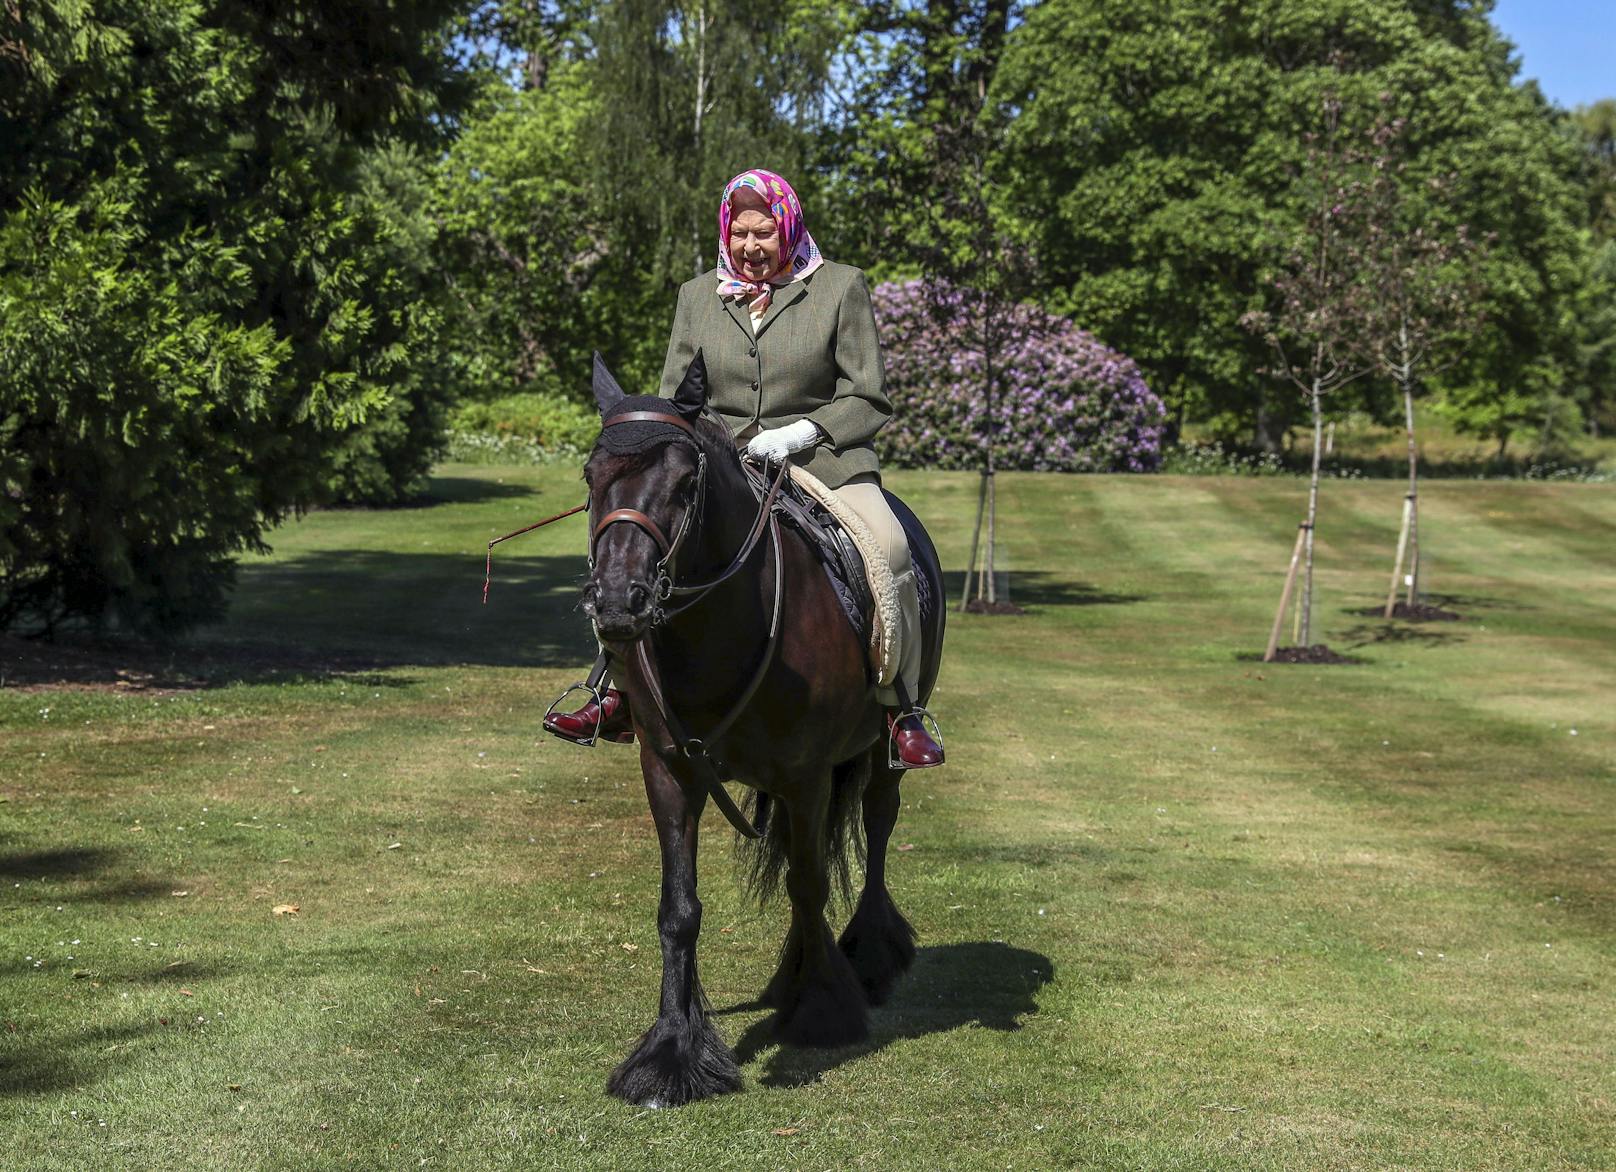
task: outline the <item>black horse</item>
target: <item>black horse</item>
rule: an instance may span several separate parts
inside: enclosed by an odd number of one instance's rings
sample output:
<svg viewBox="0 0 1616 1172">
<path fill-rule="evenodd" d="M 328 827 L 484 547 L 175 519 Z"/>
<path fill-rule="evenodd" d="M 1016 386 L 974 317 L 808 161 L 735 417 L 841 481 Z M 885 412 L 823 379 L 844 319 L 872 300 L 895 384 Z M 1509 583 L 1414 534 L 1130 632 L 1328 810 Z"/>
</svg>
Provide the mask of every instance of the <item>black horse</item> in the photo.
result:
<svg viewBox="0 0 1616 1172">
<path fill-rule="evenodd" d="M 725 424 L 706 411 L 705 370 L 699 352 L 674 398 L 627 397 L 597 357 L 594 385 L 603 430 L 586 465 L 592 538 L 592 570 L 582 605 L 613 660 L 616 683 L 630 702 L 663 865 L 658 921 L 664 965 L 658 1019 L 608 1079 L 609 1093 L 635 1104 L 671 1106 L 737 1090 L 742 1083 L 733 1055 L 710 1020 L 695 961 L 702 906 L 697 894 L 697 829 L 708 798 L 728 804 L 719 779 L 744 782 L 755 830 L 750 876 L 764 898 L 783 876 L 792 918 L 777 971 L 761 996 L 781 1040 L 802 1045 L 841 1046 L 867 1037 L 867 1006 L 881 1003 L 915 956 L 914 931 L 886 891 L 884 858 L 900 806 L 900 772 L 890 762 L 886 723 L 861 646 L 807 540 L 772 519 L 767 499 L 759 503 Z M 924 669 L 917 703 L 924 704 L 937 677 L 944 627 L 940 571 L 935 550 L 911 512 L 889 494 L 888 500 L 909 534 L 922 600 Z M 866 858 L 864 888 L 839 942 L 824 918 L 834 879 L 849 891 L 850 854 Z"/>
</svg>

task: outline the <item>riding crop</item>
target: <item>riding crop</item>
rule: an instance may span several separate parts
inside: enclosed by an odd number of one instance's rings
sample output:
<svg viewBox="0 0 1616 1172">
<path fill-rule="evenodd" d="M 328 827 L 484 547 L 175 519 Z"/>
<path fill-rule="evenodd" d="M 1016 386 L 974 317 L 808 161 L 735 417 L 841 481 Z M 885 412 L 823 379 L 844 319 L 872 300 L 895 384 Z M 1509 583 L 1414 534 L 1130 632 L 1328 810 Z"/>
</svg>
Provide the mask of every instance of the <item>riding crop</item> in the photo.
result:
<svg viewBox="0 0 1616 1172">
<path fill-rule="evenodd" d="M 491 581 L 491 568 L 492 548 L 498 544 L 588 509 L 588 502 L 549 517 L 488 542 L 482 602 L 487 604 Z"/>
</svg>

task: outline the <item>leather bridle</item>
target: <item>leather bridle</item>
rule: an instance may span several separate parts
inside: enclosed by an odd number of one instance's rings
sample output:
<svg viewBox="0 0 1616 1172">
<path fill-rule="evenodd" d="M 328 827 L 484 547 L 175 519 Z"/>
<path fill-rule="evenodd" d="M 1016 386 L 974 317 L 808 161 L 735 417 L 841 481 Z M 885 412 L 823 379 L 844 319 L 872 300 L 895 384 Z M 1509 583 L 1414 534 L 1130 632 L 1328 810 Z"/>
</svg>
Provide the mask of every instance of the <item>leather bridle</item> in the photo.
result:
<svg viewBox="0 0 1616 1172">
<path fill-rule="evenodd" d="M 635 641 L 633 653 L 651 700 L 674 741 L 673 748 L 703 774 L 710 795 L 732 825 L 745 836 L 758 839 L 762 833 L 748 821 L 723 787 L 720 768 L 710 756 L 710 747 L 726 734 L 757 692 L 772 663 L 780 635 L 784 596 L 784 572 L 779 521 L 772 508 L 790 468 L 782 460 L 760 501 L 758 513 L 745 539 L 726 567 L 707 581 L 682 585 L 675 583 L 674 560 L 705 506 L 707 462 L 694 426 L 681 416 L 653 411 L 627 411 L 603 421 L 603 429 L 629 423 L 667 424 L 685 432 L 697 446 L 697 485 L 671 541 L 657 522 L 641 510 L 626 507 L 612 510 L 595 523 L 591 537 L 589 565 L 594 568 L 596 547 L 603 533 L 613 524 L 628 523 L 638 527 L 652 539 L 661 554 L 652 585 L 652 612 L 646 635 Z M 700 602 L 707 594 L 737 574 L 749 560 L 767 528 L 770 532 L 775 571 L 773 609 L 765 649 L 747 684 L 715 728 L 704 737 L 692 737 L 666 699 L 650 635 L 659 626 Z M 665 605 L 673 599 L 682 600 L 675 605 Z"/>
</svg>

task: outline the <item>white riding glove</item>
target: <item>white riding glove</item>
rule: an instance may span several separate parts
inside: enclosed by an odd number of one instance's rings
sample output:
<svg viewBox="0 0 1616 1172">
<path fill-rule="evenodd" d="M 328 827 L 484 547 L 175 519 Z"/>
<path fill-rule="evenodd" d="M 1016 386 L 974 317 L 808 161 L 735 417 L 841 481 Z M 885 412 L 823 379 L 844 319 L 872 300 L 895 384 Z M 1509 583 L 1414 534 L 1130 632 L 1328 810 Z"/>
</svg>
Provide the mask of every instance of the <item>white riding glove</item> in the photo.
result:
<svg viewBox="0 0 1616 1172">
<path fill-rule="evenodd" d="M 819 442 L 823 434 L 817 424 L 810 420 L 804 419 L 782 427 L 761 431 L 748 442 L 746 451 L 748 456 L 761 462 L 782 460 L 787 456 L 808 448 Z"/>
</svg>

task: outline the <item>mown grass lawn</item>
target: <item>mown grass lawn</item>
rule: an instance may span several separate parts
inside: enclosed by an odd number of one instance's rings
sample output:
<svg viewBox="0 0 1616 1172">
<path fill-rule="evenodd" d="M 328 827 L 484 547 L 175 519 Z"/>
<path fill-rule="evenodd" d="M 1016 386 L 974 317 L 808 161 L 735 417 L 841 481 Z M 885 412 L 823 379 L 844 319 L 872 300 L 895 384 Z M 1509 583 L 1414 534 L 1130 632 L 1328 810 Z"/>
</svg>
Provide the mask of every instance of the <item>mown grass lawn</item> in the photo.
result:
<svg viewBox="0 0 1616 1172">
<path fill-rule="evenodd" d="M 574 469 L 443 469 L 428 508 L 316 514 L 275 534 L 275 555 L 245 564 L 232 618 L 174 664 L 206 675 L 206 687 L 0 688 L 0 1157 L 5 1168 L 634 1167 L 1556 1168 L 1616 1165 L 1616 491 L 1600 485 L 1433 482 L 1424 493 L 1427 582 L 1465 621 L 1415 627 L 1355 615 L 1383 595 L 1402 489 L 1394 482 L 1327 483 L 1319 532 L 1321 637 L 1365 661 L 1350 667 L 1268 667 L 1241 656 L 1261 650 L 1305 490 L 1296 480 L 1004 476 L 1001 533 L 1023 618 L 955 617 L 936 707 L 949 737 L 949 766 L 908 783 L 892 887 L 921 934 L 921 957 L 862 1048 L 828 1053 L 777 1049 L 744 1009 L 772 970 L 785 911 L 746 906 L 726 864 L 730 835 L 714 815 L 704 847 L 703 979 L 749 1082 L 745 1093 L 673 1112 L 636 1111 L 604 1096 L 604 1078 L 656 1011 L 656 852 L 632 750 L 576 750 L 537 733 L 543 706 L 587 665 L 591 643 L 571 603 L 583 569 L 576 521 L 501 547 L 489 607 L 479 606 L 483 541 L 580 498 Z M 892 477 L 931 525 L 948 565 L 963 563 L 975 486 L 969 476 Z"/>
</svg>

